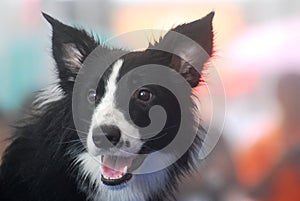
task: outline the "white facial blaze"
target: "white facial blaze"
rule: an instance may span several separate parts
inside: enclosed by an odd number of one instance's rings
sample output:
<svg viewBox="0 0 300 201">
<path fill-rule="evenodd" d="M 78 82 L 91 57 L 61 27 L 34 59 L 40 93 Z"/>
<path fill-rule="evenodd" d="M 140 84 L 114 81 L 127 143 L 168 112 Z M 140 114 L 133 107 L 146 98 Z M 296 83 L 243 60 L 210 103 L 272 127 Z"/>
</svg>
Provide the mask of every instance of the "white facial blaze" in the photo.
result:
<svg viewBox="0 0 300 201">
<path fill-rule="evenodd" d="M 139 139 L 139 133 L 138 129 L 127 120 L 125 118 L 124 114 L 116 106 L 116 100 L 117 80 L 120 70 L 123 64 L 123 60 L 117 60 L 112 67 L 112 71 L 107 81 L 105 89 L 105 93 L 101 100 L 100 104 L 96 108 L 92 118 L 92 122 L 90 128 L 88 136 L 87 145 L 89 152 L 94 155 L 97 151 L 97 149 L 92 139 L 92 131 L 93 129 L 102 125 L 113 125 L 119 128 L 121 132 L 121 140 L 125 141 L 129 141 L 131 146 L 130 148 L 122 148 L 122 150 L 127 150 L 132 153 L 137 153 L 140 149 L 143 143 Z"/>
</svg>

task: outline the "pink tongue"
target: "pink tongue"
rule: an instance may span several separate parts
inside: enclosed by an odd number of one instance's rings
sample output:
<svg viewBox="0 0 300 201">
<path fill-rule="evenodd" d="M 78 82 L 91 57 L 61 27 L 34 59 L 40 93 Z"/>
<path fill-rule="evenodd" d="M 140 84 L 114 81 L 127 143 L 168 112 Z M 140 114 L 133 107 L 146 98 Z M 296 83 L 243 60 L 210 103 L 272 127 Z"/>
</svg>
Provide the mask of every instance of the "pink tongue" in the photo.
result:
<svg viewBox="0 0 300 201">
<path fill-rule="evenodd" d="M 127 165 L 128 170 L 130 168 L 135 157 L 122 157 L 108 156 L 104 155 L 103 157 L 102 164 L 102 173 L 104 177 L 113 179 L 118 177 L 123 176 L 127 173 L 123 171 Z"/>
</svg>

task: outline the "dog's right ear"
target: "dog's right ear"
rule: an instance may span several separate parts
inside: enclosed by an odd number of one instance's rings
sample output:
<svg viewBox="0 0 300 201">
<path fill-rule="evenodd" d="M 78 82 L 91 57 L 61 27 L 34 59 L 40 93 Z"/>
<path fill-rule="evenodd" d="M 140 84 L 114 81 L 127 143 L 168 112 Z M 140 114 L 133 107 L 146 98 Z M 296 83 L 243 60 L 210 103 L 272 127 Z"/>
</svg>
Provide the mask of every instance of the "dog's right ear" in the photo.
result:
<svg viewBox="0 0 300 201">
<path fill-rule="evenodd" d="M 64 24 L 45 13 L 42 13 L 44 17 L 51 25 L 53 30 L 52 37 L 52 52 L 57 66 L 58 74 L 62 87 L 65 88 L 70 86 L 70 82 L 74 81 L 78 72 L 82 66 L 84 60 L 99 44 L 94 38 L 84 31 Z"/>
</svg>

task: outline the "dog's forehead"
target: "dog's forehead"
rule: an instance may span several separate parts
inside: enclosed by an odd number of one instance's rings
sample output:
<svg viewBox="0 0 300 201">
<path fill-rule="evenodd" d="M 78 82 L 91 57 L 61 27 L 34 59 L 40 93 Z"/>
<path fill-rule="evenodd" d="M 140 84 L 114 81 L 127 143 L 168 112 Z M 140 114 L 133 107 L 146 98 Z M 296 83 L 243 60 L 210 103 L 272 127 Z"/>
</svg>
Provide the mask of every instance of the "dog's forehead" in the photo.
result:
<svg viewBox="0 0 300 201">
<path fill-rule="evenodd" d="M 166 54 L 160 51 L 147 49 L 146 51 L 131 52 L 127 54 L 122 57 L 123 63 L 123 64 L 120 70 L 119 76 L 121 77 L 130 71 L 134 70 L 136 68 L 141 67 L 147 65 L 155 64 L 167 66 L 170 59 L 170 54 Z"/>
<path fill-rule="evenodd" d="M 143 86 L 143 83 L 147 83 L 151 82 L 153 77 L 162 76 L 164 80 L 172 80 L 166 75 L 156 75 L 154 70 L 152 74 L 152 69 L 155 69 L 158 65 L 162 66 L 169 67 L 170 59 L 172 55 L 165 53 L 165 52 L 147 49 L 148 50 L 140 51 L 130 52 L 124 55 L 116 60 L 106 69 L 104 73 L 100 78 L 98 82 L 97 92 L 100 97 L 102 97 L 108 92 L 114 91 L 114 96 L 120 96 L 119 92 L 123 90 L 130 91 L 131 94 L 134 87 L 135 90 Z M 139 85 L 139 87 L 136 86 Z M 116 97 L 113 98 L 116 99 Z"/>
</svg>

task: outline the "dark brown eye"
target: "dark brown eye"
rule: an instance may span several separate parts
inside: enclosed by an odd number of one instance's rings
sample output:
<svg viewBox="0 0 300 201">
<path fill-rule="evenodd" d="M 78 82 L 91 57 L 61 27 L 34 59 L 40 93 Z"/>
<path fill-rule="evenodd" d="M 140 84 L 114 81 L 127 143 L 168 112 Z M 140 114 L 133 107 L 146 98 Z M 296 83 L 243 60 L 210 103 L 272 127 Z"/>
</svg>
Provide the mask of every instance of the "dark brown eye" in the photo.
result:
<svg viewBox="0 0 300 201">
<path fill-rule="evenodd" d="M 138 94 L 138 99 L 139 99 L 145 102 L 149 101 L 152 97 L 152 93 L 150 91 L 146 90 L 142 89 L 144 90 L 140 90 Z"/>
<path fill-rule="evenodd" d="M 96 95 L 97 95 L 95 90 L 94 89 L 90 89 L 88 93 L 88 94 L 87 98 L 89 103 L 94 104 L 96 99 Z"/>
</svg>

